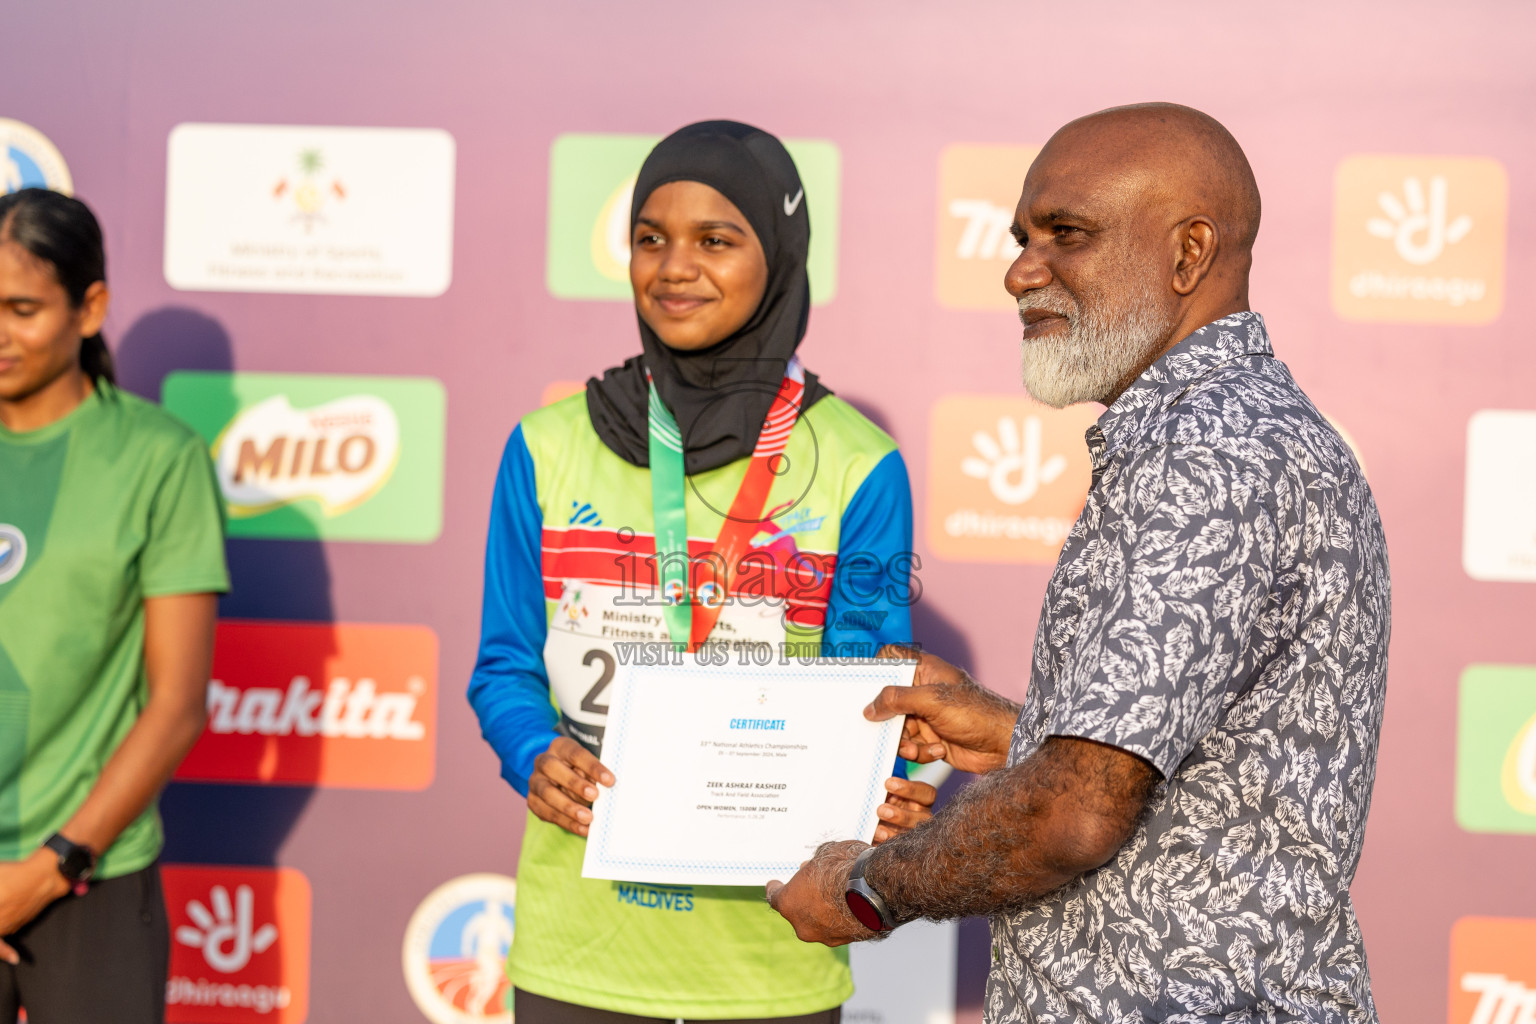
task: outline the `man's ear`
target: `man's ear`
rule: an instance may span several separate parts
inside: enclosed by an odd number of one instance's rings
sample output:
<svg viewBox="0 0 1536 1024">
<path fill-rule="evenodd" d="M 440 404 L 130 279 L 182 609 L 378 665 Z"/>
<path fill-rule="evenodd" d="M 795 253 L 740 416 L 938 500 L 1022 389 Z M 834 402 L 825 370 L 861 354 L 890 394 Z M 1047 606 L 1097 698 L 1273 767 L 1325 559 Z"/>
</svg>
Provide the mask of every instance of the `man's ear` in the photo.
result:
<svg viewBox="0 0 1536 1024">
<path fill-rule="evenodd" d="M 1200 282 L 1211 271 L 1219 245 L 1219 230 L 1211 219 L 1203 215 L 1198 215 L 1183 222 L 1176 228 L 1179 250 L 1173 273 L 1172 286 L 1176 293 L 1182 296 L 1190 295 Z"/>
</svg>

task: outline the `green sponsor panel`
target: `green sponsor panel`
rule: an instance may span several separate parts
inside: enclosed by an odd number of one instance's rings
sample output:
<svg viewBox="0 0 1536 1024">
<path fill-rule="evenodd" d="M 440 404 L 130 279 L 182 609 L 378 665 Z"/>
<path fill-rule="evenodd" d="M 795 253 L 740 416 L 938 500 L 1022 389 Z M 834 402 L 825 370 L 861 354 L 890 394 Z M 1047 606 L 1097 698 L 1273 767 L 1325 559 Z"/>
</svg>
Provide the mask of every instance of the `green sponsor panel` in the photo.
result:
<svg viewBox="0 0 1536 1024">
<path fill-rule="evenodd" d="M 228 514 L 228 532 L 231 537 L 406 542 L 426 543 L 435 540 L 441 531 L 446 397 L 440 381 L 429 378 L 181 371 L 167 376 L 163 389 L 164 405 L 208 440 Z"/>
<path fill-rule="evenodd" d="M 634 180 L 644 159 L 661 136 L 648 135 L 571 133 L 558 136 L 551 146 L 546 278 L 549 292 L 560 299 L 632 300 L 628 274 L 629 213 Z M 813 305 L 826 304 L 836 295 L 839 228 L 841 158 L 837 145 L 825 140 L 784 140 L 802 178 L 811 227 L 808 269 Z"/>
<path fill-rule="evenodd" d="M 1457 753 L 1456 818 L 1461 827 L 1472 832 L 1536 833 L 1536 666 L 1471 665 L 1462 673 L 1460 687 Z"/>
</svg>

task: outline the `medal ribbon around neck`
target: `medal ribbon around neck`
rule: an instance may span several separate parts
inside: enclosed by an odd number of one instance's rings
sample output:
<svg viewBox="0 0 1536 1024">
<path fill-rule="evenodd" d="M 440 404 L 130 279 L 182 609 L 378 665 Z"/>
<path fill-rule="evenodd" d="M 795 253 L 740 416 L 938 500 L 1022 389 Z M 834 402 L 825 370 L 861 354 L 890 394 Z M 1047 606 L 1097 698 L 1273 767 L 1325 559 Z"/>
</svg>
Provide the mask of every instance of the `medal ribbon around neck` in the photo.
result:
<svg viewBox="0 0 1536 1024">
<path fill-rule="evenodd" d="M 692 562 L 689 555 L 685 500 L 686 478 L 682 438 L 677 423 L 649 379 L 648 442 L 658 574 L 668 632 L 676 649 L 695 652 L 708 638 L 718 620 L 742 558 L 749 552 L 751 536 L 762 526 L 762 515 L 784 451 L 798 416 L 805 389 L 803 369 L 797 357 L 792 358 L 762 426 L 749 465 L 711 552 L 717 579 L 703 584 L 697 597 L 690 590 L 689 579 Z M 679 638 L 688 637 L 686 647 Z"/>
</svg>

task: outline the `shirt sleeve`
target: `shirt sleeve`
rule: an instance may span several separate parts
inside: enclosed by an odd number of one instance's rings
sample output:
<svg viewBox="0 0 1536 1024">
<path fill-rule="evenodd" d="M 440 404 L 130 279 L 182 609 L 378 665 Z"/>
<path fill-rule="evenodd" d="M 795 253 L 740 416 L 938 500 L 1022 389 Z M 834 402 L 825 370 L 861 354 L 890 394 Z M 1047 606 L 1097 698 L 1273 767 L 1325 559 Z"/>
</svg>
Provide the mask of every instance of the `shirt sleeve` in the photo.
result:
<svg viewBox="0 0 1536 1024">
<path fill-rule="evenodd" d="M 485 563 L 481 637 L 475 669 L 468 687 L 468 699 L 480 722 L 482 734 L 501 760 L 501 776 L 526 797 L 534 760 L 556 737 L 557 713 L 552 705 L 543 654 L 547 623 L 541 564 L 542 515 L 538 504 L 533 462 L 519 425 L 507 442 L 494 489 Z"/>
<path fill-rule="evenodd" d="M 225 557 L 223 503 L 206 445 L 199 438 L 189 435 L 177 450 L 151 500 L 146 541 L 139 558 L 140 586 L 145 598 L 197 593 L 225 593 L 230 587 Z"/>
<path fill-rule="evenodd" d="M 906 467 L 899 451 L 892 450 L 866 477 L 843 512 L 834 582 L 828 601 L 822 645 L 824 655 L 842 657 L 873 657 L 882 645 L 911 642 L 910 606 L 916 596 L 909 577 L 916 563 L 912 545 L 913 519 L 911 491 Z"/>
<path fill-rule="evenodd" d="M 1079 632 L 1065 661 L 1046 732 L 1052 735 L 1086 738 L 1120 748 L 1145 758 L 1167 779 L 1218 722 L 1228 692 L 1241 685 L 1254 666 L 1250 640 L 1255 621 L 1269 593 L 1276 556 L 1276 522 L 1258 487 L 1242 468 L 1207 448 L 1168 445 L 1134 457 L 1104 493 L 1098 536 L 1079 557 L 1099 563 L 1090 567 Z"/>
</svg>

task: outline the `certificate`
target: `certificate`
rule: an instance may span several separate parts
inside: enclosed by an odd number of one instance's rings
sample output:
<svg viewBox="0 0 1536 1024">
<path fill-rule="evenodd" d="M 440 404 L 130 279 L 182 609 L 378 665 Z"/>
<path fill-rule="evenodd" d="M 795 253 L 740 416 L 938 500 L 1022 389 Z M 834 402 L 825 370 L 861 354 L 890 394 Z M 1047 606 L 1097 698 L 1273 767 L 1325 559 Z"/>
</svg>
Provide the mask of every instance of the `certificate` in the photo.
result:
<svg viewBox="0 0 1536 1024">
<path fill-rule="evenodd" d="M 595 800 L 582 873 L 584 877 L 650 883 L 759 886 L 774 878 L 787 880 L 823 841 L 872 839 L 900 741 L 902 720 L 869 723 L 861 712 L 886 685 L 910 685 L 915 668 L 912 662 L 870 660 L 851 664 L 779 664 L 763 667 L 703 666 L 631 666 L 615 676 L 601 758 L 617 780 Z"/>
</svg>

